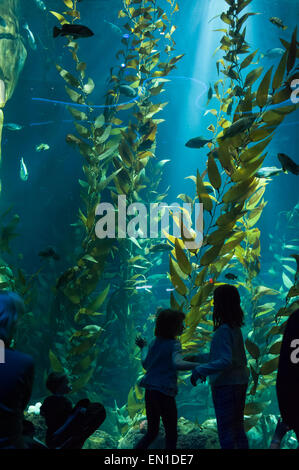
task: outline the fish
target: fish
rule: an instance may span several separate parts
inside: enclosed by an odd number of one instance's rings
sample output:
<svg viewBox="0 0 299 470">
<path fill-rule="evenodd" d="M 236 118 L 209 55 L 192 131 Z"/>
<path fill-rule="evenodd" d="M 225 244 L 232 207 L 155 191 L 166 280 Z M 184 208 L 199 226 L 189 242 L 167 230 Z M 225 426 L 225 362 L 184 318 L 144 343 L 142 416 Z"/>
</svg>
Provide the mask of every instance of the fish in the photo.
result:
<svg viewBox="0 0 299 470">
<path fill-rule="evenodd" d="M 35 3 L 40 10 L 45 11 L 46 11 L 46 7 L 45 3 L 41 0 L 34 0 L 35 2 Z M 79 1 L 81 0 L 76 0 Z"/>
<path fill-rule="evenodd" d="M 26 181 L 28 180 L 29 174 L 27 168 L 23 159 L 24 158 L 21 158 L 20 163 L 20 176 L 21 180 L 25 182 Z"/>
<path fill-rule="evenodd" d="M 5 105 L 6 99 L 6 90 L 5 83 L 4 81 L 0 79 L 0 108 L 1 108 Z"/>
<path fill-rule="evenodd" d="M 251 127 L 256 118 L 255 116 L 251 116 L 249 117 L 245 117 L 241 118 L 233 123 L 231 126 L 225 129 L 224 134 L 220 139 L 223 140 L 227 138 L 228 137 L 234 137 L 234 136 L 243 132 Z"/>
<path fill-rule="evenodd" d="M 231 273 L 226 273 L 224 277 L 231 280 L 236 280 L 238 278 L 235 274 Z"/>
<path fill-rule="evenodd" d="M 285 154 L 283 153 L 278 153 L 278 158 L 282 166 L 282 169 L 285 173 L 285 171 L 289 171 L 294 174 L 297 175 L 299 175 L 299 165 L 295 163 L 292 159 Z"/>
<path fill-rule="evenodd" d="M 288 27 L 284 25 L 282 20 L 280 18 L 276 17 L 271 17 L 269 20 L 271 23 L 278 27 L 284 29 L 282 30 L 286 30 Z"/>
<path fill-rule="evenodd" d="M 299 251 L 299 247 L 294 245 L 284 244 L 283 245 L 283 249 L 286 249 Z"/>
<path fill-rule="evenodd" d="M 55 38 L 59 36 L 71 36 L 75 39 L 81 38 L 85 38 L 93 36 L 94 34 L 89 28 L 83 25 L 75 24 L 63 24 L 61 28 L 54 26 L 53 31 L 53 37 Z"/>
<path fill-rule="evenodd" d="M 120 93 L 128 97 L 132 97 L 133 98 L 137 96 L 138 95 L 138 91 L 130 86 L 128 85 L 120 85 L 119 88 L 118 87 Z"/>
<path fill-rule="evenodd" d="M 50 149 L 50 146 L 48 144 L 42 143 L 40 145 L 36 146 L 36 151 L 38 152 L 45 151 Z"/>
<path fill-rule="evenodd" d="M 191 139 L 184 145 L 189 148 L 198 149 L 204 147 L 207 143 L 211 143 L 213 141 L 210 139 L 206 139 L 203 137 L 199 136 Z"/>
<path fill-rule="evenodd" d="M 77 266 L 70 268 L 59 277 L 56 284 L 56 288 L 59 289 L 63 288 L 64 287 L 68 284 L 75 279 L 76 275 L 79 274 L 79 267 Z"/>
<path fill-rule="evenodd" d="M 23 126 L 15 123 L 5 123 L 3 127 L 7 128 L 9 130 L 13 131 L 17 131 L 23 129 Z"/>
<path fill-rule="evenodd" d="M 151 281 L 149 282 L 153 283 L 163 280 L 168 280 L 166 274 L 152 274 L 154 275 L 150 275 L 147 277 L 147 281 Z"/>
<path fill-rule="evenodd" d="M 60 255 L 57 254 L 55 250 L 51 247 L 50 247 L 45 250 L 38 253 L 38 256 L 45 258 L 51 258 L 57 261 L 60 260 Z"/>
<path fill-rule="evenodd" d="M 230 116 L 232 111 L 233 105 L 233 99 L 229 104 L 227 108 L 227 115 L 228 115 Z"/>
<path fill-rule="evenodd" d="M 148 252 L 152 253 L 163 252 L 167 251 L 171 251 L 174 249 L 169 244 L 165 243 L 159 243 L 155 245 L 153 245 L 149 248 L 145 249 L 147 255 Z"/>
<path fill-rule="evenodd" d="M 271 177 L 281 173 L 284 171 L 280 168 L 274 167 L 263 167 L 265 168 L 260 168 L 255 175 L 258 178 L 271 178 Z"/>
<path fill-rule="evenodd" d="M 260 57 L 261 59 L 265 57 L 266 58 L 273 59 L 281 56 L 284 54 L 284 50 L 281 48 L 271 48 L 273 49 L 268 49 L 265 53 L 265 54 L 262 53 Z"/>
<path fill-rule="evenodd" d="M 213 89 L 211 85 L 212 84 L 210 84 L 208 92 L 208 99 L 207 103 L 210 103 L 208 102 L 212 99 L 213 95 Z"/>
<path fill-rule="evenodd" d="M 106 20 L 104 20 L 105 23 L 109 25 L 111 29 L 114 33 L 122 35 L 123 33 L 121 29 L 116 25 L 111 22 L 110 22 Z"/>
<path fill-rule="evenodd" d="M 7 26 L 7 24 L 5 20 L 1 15 L 0 17 L 0 26 L 4 28 L 8 27 Z"/>
<path fill-rule="evenodd" d="M 29 27 L 28 23 L 25 23 L 23 26 L 27 34 L 27 38 L 30 46 L 32 50 L 36 50 L 37 48 L 37 46 L 34 35 L 33 34 Z"/>
</svg>

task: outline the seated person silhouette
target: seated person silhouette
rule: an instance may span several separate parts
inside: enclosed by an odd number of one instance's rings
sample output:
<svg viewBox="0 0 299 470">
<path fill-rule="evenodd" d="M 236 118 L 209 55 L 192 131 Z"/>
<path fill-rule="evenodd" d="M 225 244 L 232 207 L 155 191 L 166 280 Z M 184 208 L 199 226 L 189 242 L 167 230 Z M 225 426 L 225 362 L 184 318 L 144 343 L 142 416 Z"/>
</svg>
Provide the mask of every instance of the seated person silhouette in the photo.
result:
<svg viewBox="0 0 299 470">
<path fill-rule="evenodd" d="M 24 305 L 23 301 L 18 294 L 8 291 L 0 291 L 0 333 L 1 347 L 4 343 L 4 358 L 1 357 L 0 364 L 0 449 L 21 449 L 25 447 L 23 435 L 23 414 L 29 402 L 32 390 L 34 375 L 34 362 L 31 356 L 10 348 L 16 329 L 18 315 L 24 313 Z"/>
<path fill-rule="evenodd" d="M 66 374 L 53 372 L 49 376 L 46 385 L 52 395 L 46 398 L 40 410 L 40 414 L 44 416 L 47 426 L 46 443 L 49 448 L 68 449 L 78 449 L 82 448 L 86 439 L 96 431 L 104 421 L 106 417 L 106 411 L 102 404 L 98 403 L 92 403 L 87 399 L 80 400 L 74 408 L 71 401 L 65 395 L 72 391 Z"/>
</svg>

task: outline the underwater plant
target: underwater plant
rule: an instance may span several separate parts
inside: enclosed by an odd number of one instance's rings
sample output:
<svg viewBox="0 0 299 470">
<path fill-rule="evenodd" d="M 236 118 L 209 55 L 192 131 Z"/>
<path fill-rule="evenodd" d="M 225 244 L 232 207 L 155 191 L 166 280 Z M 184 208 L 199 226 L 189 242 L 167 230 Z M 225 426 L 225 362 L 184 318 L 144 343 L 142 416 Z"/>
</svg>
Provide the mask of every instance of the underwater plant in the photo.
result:
<svg viewBox="0 0 299 470">
<path fill-rule="evenodd" d="M 257 304 L 261 296 L 279 293 L 264 286 L 253 286 L 252 281 L 260 271 L 260 232 L 255 226 L 266 204 L 263 198 L 267 182 L 266 178 L 257 178 L 256 175 L 268 154 L 264 152 L 271 141 L 276 130 L 287 115 L 296 109 L 297 105 L 283 103 L 291 98 L 290 82 L 296 77 L 297 33 L 296 28 L 289 43 L 281 39 L 285 51 L 273 75 L 273 67 L 266 71 L 257 86 L 257 82 L 264 72 L 264 66 L 253 67 L 244 77 L 244 71 L 252 64 L 257 51 L 250 52 L 250 47 L 246 40 L 246 22 L 254 13 L 247 13 L 243 11 L 252 1 L 226 0 L 229 8 L 219 15 L 225 26 L 219 30 L 223 33 L 218 50 L 224 51 L 225 55 L 216 62 L 218 74 L 224 75 L 213 86 L 219 107 L 208 109 L 205 114 L 211 114 L 215 119 L 207 129 L 213 137 L 196 137 L 187 142 L 186 147 L 202 149 L 208 146 L 207 168 L 201 176 L 198 170 L 196 176 L 188 177 L 196 184 L 196 196 L 192 198 L 185 194 L 178 196 L 185 202 L 202 202 L 204 211 L 203 242 L 200 249 L 188 248 L 186 242 L 195 238 L 195 230 L 175 215 L 173 217 L 178 226 L 184 228 L 182 238 L 167 237 L 173 248 L 169 261 L 169 274 L 177 295 L 171 294 L 171 307 L 186 312 L 186 329 L 181 338 L 183 348 L 189 352 L 205 347 L 211 339 L 212 322 L 210 317 L 212 305 L 211 295 L 215 287 L 225 282 L 217 279 L 237 260 L 241 263 L 245 276 L 244 282 L 239 282 L 238 277 L 227 273 L 227 278 L 236 279 L 235 285 L 245 287 L 249 293 L 251 301 L 256 304 L 253 308 L 252 316 L 254 321 L 262 315 L 274 309 Z M 255 393 L 259 377 L 272 374 L 277 368 L 277 358 L 270 360 L 261 354 L 257 368 L 251 367 L 253 384 L 251 396 Z M 246 415 L 251 416 L 264 408 L 265 404 L 256 404 L 250 400 L 246 408 Z M 254 343 L 248 340 L 246 346 L 256 361 L 257 355 Z M 271 353 L 278 349 L 271 344 L 271 332 L 268 339 Z M 212 99 L 213 91 L 212 86 L 208 94 L 208 103 Z M 277 331 L 281 332 L 281 326 L 276 326 Z M 295 287 L 294 295 L 299 295 Z M 244 59 L 239 58 L 248 53 Z M 270 379 L 273 384 L 273 375 Z"/>
<path fill-rule="evenodd" d="M 272 286 L 261 280 L 261 235 L 257 225 L 266 205 L 265 194 L 271 183 L 262 167 L 267 157 L 267 148 L 285 117 L 297 108 L 289 102 L 292 81 L 297 78 L 296 59 L 298 55 L 296 29 L 289 42 L 281 40 L 283 49 L 276 65 L 268 70 L 260 66 L 257 51 L 252 51 L 247 41 L 246 24 L 254 14 L 243 12 L 252 0 L 225 0 L 229 7 L 220 16 L 224 26 L 218 32 L 223 33 L 218 50 L 224 54 L 216 63 L 219 79 L 209 87 L 206 113 L 211 119 L 206 135 L 192 138 L 185 146 L 198 149 L 206 160 L 207 168 L 202 174 L 195 170 L 189 178 L 195 185 L 195 195 L 179 194 L 177 199 L 194 207 L 197 202 L 203 203 L 204 227 L 190 227 L 191 214 L 183 221 L 173 212 L 173 220 L 182 233 L 180 238 L 167 234 L 167 240 L 152 240 L 136 226 L 136 238 L 97 238 L 97 205 L 104 201 L 117 206 L 119 196 L 126 196 L 127 202 L 147 205 L 165 200 L 169 188 L 160 190 L 164 169 L 169 160 L 157 160 L 159 130 L 163 120 L 156 117 L 168 106 L 163 96 L 172 72 L 184 55 L 176 53 L 174 15 L 180 9 L 177 0 L 124 0 L 119 15 L 118 32 L 121 45 L 111 66 L 102 106 L 95 105 L 98 88 L 96 77 L 91 78 L 79 46 L 81 33 L 91 38 L 92 32 L 80 24 L 80 0 L 61 0 L 61 12 L 50 12 L 61 25 L 53 30 L 72 60 L 63 64 L 64 56 L 60 56 L 56 68 L 65 85 L 65 91 L 73 104 L 68 107 L 75 129 L 66 135 L 66 142 L 82 156 L 83 175 L 78 182 L 81 200 L 72 241 L 66 249 L 66 263 L 60 275 L 53 259 L 46 261 L 47 250 L 41 252 L 43 264 L 39 271 L 29 276 L 15 264 L 13 268 L 3 259 L 10 256 L 10 243 L 17 234 L 18 215 L 6 221 L 1 217 L 0 242 L 0 287 L 18 291 L 26 301 L 26 313 L 20 320 L 16 343 L 37 358 L 38 398 L 44 395 L 43 383 L 48 369 L 70 373 L 74 394 L 88 391 L 90 398 L 114 406 L 118 433 L 124 434 L 144 417 L 144 393 L 137 383 L 141 368 L 135 341 L 136 330 L 146 336 L 152 333 L 153 312 L 157 306 L 157 298 L 150 289 L 165 279 L 172 281 L 170 307 L 183 310 L 187 314 L 186 329 L 181 339 L 184 350 L 189 353 L 208 348 L 212 331 L 211 311 L 213 287 L 228 281 L 243 289 L 248 353 L 251 376 L 246 409 L 246 430 L 254 428 L 271 406 L 269 394 L 273 394 L 281 337 L 286 319 L 298 305 L 298 254 L 283 260 L 289 236 L 284 237 L 276 267 L 280 269 L 284 260 L 282 279 L 284 287 Z M 199 228 L 203 231 L 203 242 L 201 248 L 187 248 Z M 205 417 L 209 419 L 208 396 L 205 392 Z M 161 264 L 169 256 L 169 269 Z M 292 267 L 297 261 L 297 273 Z"/>
<path fill-rule="evenodd" d="M 82 106 L 68 108 L 74 119 L 77 134 L 67 134 L 66 141 L 77 148 L 84 157 L 83 169 L 86 180 L 78 180 L 81 187 L 81 198 L 86 208 L 79 211 L 79 224 L 83 230 L 82 253 L 79 260 L 58 279 L 56 288 L 67 300 L 65 307 L 73 318 L 70 324 L 73 331 L 70 338 L 71 346 L 66 364 L 54 351 L 50 350 L 50 361 L 54 371 L 66 366 L 73 377 L 73 391 L 78 391 L 87 384 L 96 371 L 97 380 L 102 383 L 100 376 L 112 353 L 111 347 L 116 337 L 121 346 L 119 361 L 129 371 L 127 375 L 138 376 L 139 361 L 134 357 L 135 346 L 134 341 L 135 326 L 133 303 L 137 285 L 144 282 L 150 264 L 143 255 L 146 241 L 133 239 L 98 239 L 95 232 L 96 219 L 95 214 L 97 206 L 104 197 L 116 203 L 118 195 L 126 195 L 128 202 L 141 201 L 150 202 L 154 196 L 158 202 L 166 196 L 157 192 L 166 160 L 158 162 L 154 161 L 158 125 L 163 121 L 154 117 L 167 103 L 156 103 L 166 81 L 164 77 L 168 75 L 182 56 L 171 57 L 175 44 L 172 38 L 175 28 L 172 24 L 172 14 L 179 9 L 176 2 L 171 2 L 168 17 L 165 11 L 150 0 L 142 2 L 142 8 L 133 6 L 134 2 L 126 1 L 118 16 L 129 21 L 123 26 L 126 31 L 121 40 L 124 48 L 116 54 L 118 60 L 121 56 L 122 63 L 110 70 L 109 88 L 105 96 L 105 106 L 102 114 L 97 115 L 89 99 L 96 85 L 90 77 L 86 82 L 86 64 L 78 58 L 79 45 L 75 37 L 67 36 L 67 45 L 75 64 L 75 73 L 71 73 L 57 64 L 57 70 L 67 84 L 65 88 L 72 101 Z M 65 13 L 51 12 L 59 21 L 62 27 L 74 25 L 80 18 L 76 0 L 62 2 L 70 9 Z M 95 299 L 88 299 L 98 288 L 100 279 L 105 280 L 113 279 Z M 119 104 L 121 94 L 132 98 L 128 103 Z M 119 112 L 128 111 L 127 123 L 118 117 Z M 100 312 L 106 300 L 106 315 Z M 161 52 L 156 50 L 160 41 L 163 45 Z M 96 346 L 100 337 L 101 347 Z M 162 62 L 160 57 L 163 53 L 165 57 Z M 157 177 L 152 181 L 153 173 Z M 89 324 L 91 318 L 94 324 Z M 134 121 L 129 120 L 131 115 Z"/>
<path fill-rule="evenodd" d="M 1 148 L 2 132 L 4 121 L 4 115 L 2 110 L 5 106 L 6 102 L 11 98 L 18 82 L 19 77 L 25 63 L 27 55 L 26 47 L 19 33 L 20 25 L 20 16 L 21 4 L 20 0 L 1 0 L 0 5 L 0 15 L 5 25 L 6 25 L 0 33 L 0 164 L 1 162 Z M 0 182 L 0 193 L 1 191 L 1 180 Z"/>
</svg>

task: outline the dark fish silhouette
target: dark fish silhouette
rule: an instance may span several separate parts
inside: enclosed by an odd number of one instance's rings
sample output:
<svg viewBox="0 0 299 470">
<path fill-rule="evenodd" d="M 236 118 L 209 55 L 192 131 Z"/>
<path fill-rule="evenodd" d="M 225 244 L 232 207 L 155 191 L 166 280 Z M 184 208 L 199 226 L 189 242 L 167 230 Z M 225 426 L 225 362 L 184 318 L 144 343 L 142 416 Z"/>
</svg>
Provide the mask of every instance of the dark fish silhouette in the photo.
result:
<svg viewBox="0 0 299 470">
<path fill-rule="evenodd" d="M 241 118 L 233 123 L 232 125 L 224 130 L 224 135 L 219 139 L 223 140 L 227 138 L 228 137 L 234 137 L 234 136 L 243 132 L 251 127 L 256 118 L 255 116 L 248 116 L 250 117 L 245 117 Z"/>
<path fill-rule="evenodd" d="M 38 256 L 45 258 L 51 258 L 57 261 L 60 260 L 60 256 L 57 254 L 53 248 L 50 247 L 46 250 L 42 251 L 38 253 Z"/>
<path fill-rule="evenodd" d="M 53 29 L 53 37 L 55 38 L 59 36 L 71 36 L 75 39 L 80 38 L 84 38 L 93 36 L 94 34 L 88 27 L 81 25 L 69 24 L 65 24 L 60 28 L 59 29 L 56 25 Z"/>
<path fill-rule="evenodd" d="M 205 139 L 204 137 L 198 136 L 200 137 L 193 138 L 188 141 L 185 145 L 186 147 L 191 148 L 198 149 L 203 147 L 208 143 L 212 142 L 212 140 L 210 139 Z"/>
<path fill-rule="evenodd" d="M 150 248 L 146 249 L 146 252 L 155 253 L 168 251 L 172 251 L 173 249 L 173 247 L 172 247 L 166 243 L 157 243 L 159 244 L 152 245 Z"/>
<path fill-rule="evenodd" d="M 287 29 L 287 26 L 284 25 L 282 20 L 280 18 L 276 17 L 271 17 L 269 20 L 270 22 L 278 27 L 283 29 L 283 30 Z"/>
<path fill-rule="evenodd" d="M 285 173 L 285 171 L 289 171 L 294 174 L 297 175 L 299 175 L 299 165 L 295 163 L 292 159 L 285 154 L 283 153 L 278 153 L 278 158 L 282 166 L 282 169 Z"/>
<path fill-rule="evenodd" d="M 208 104 L 211 99 L 212 99 L 213 95 L 213 89 L 211 85 L 212 84 L 210 84 L 207 97 L 208 98 L 207 102 Z"/>
<path fill-rule="evenodd" d="M 133 98 L 137 96 L 138 95 L 138 91 L 130 86 L 122 84 L 122 85 L 119 86 L 119 89 L 120 93 L 128 97 L 133 97 Z"/>
<path fill-rule="evenodd" d="M 60 276 L 56 284 L 56 288 L 59 289 L 63 288 L 64 287 L 70 282 L 75 279 L 76 275 L 79 271 L 79 270 L 78 266 L 74 266 L 76 267 L 70 268 Z"/>
<path fill-rule="evenodd" d="M 225 273 L 225 278 L 232 280 L 236 280 L 238 277 L 232 273 L 227 273 L 226 275 Z"/>
</svg>

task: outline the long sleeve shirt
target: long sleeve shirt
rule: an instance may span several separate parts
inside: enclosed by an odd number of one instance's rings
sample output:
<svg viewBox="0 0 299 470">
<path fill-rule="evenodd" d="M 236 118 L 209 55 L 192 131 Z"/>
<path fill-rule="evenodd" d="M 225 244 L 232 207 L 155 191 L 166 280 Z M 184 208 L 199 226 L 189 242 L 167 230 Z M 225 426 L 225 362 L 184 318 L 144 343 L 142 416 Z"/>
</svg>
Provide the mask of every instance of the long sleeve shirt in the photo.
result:
<svg viewBox="0 0 299 470">
<path fill-rule="evenodd" d="M 245 349 L 241 329 L 238 327 L 232 328 L 227 324 L 222 324 L 215 332 L 212 339 L 210 350 L 209 361 L 195 368 L 195 375 L 199 376 L 209 377 L 211 385 L 244 384 L 248 382 L 249 371 L 248 370 Z"/>
<path fill-rule="evenodd" d="M 140 385 L 145 388 L 151 390 L 157 390 L 169 396 L 175 396 L 177 393 L 177 370 L 191 370 L 200 364 L 197 363 L 185 361 L 182 356 L 182 351 L 180 342 L 178 340 L 170 339 L 164 339 L 157 336 L 150 344 L 148 348 L 142 348 L 142 364 L 147 373 L 144 376 L 141 380 Z"/>
<path fill-rule="evenodd" d="M 23 429 L 23 413 L 30 399 L 33 384 L 34 374 L 34 363 L 32 357 L 26 354 L 10 349 L 5 349 L 5 363 L 0 365 L 0 448 L 8 446 L 15 448 L 23 448 L 23 439 L 22 435 Z"/>
</svg>

